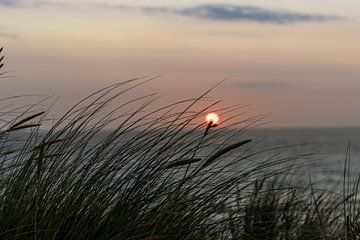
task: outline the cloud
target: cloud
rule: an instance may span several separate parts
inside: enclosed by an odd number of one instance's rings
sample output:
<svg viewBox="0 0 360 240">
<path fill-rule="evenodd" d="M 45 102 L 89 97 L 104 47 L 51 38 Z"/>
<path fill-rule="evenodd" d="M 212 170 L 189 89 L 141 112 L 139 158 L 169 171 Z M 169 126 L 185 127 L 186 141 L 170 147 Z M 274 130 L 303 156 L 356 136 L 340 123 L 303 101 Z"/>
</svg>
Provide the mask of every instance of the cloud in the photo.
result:
<svg viewBox="0 0 360 240">
<path fill-rule="evenodd" d="M 187 7 L 178 9 L 162 7 L 135 7 L 123 5 L 101 5 L 110 8 L 125 10 L 136 10 L 141 11 L 146 14 L 170 14 L 203 19 L 234 22 L 239 21 L 250 21 L 264 23 L 286 24 L 300 22 L 312 22 L 334 20 L 340 19 L 340 17 L 332 15 L 312 14 L 300 13 L 281 10 L 272 10 L 259 7 L 249 6 L 245 6 L 230 4 L 207 4 L 191 7 Z"/>
<path fill-rule="evenodd" d="M 22 2 L 19 0 L 0 0 L 0 6 L 7 7 L 16 7 Z"/>
<path fill-rule="evenodd" d="M 303 22 L 320 21 L 333 20 L 339 18 L 335 16 L 322 15 L 318 14 L 308 14 L 291 12 L 287 11 L 278 10 L 270 10 L 258 7 L 246 6 L 219 4 L 213 4 L 211 5 L 203 5 L 191 8 L 188 8 L 180 10 L 179 13 L 183 15 L 206 19 L 229 21 L 253 21 L 258 22 L 281 23 L 288 23 Z"/>
<path fill-rule="evenodd" d="M 167 7 L 135 6 L 120 4 L 105 4 L 99 3 L 97 4 L 89 3 L 89 6 L 106 9 L 115 9 L 125 11 L 140 11 L 146 14 L 159 14 L 157 15 L 167 14 L 211 20 L 234 22 L 241 21 L 248 21 L 264 23 L 286 24 L 300 22 L 313 22 L 333 20 L 341 19 L 339 16 L 330 15 L 300 13 L 282 10 L 274 10 L 252 6 L 246 6 L 231 4 L 206 4 L 189 7 L 177 8 Z M 70 5 L 63 2 L 57 2 L 46 0 L 0 0 L 0 7 L 24 8 L 29 7 L 33 8 L 44 7 L 54 7 L 75 6 L 75 3 Z"/>
<path fill-rule="evenodd" d="M 231 87 L 245 88 L 256 89 L 265 90 L 269 90 L 288 89 L 292 87 L 292 86 L 289 82 L 277 81 L 272 80 L 274 81 L 269 80 L 265 81 L 257 80 L 253 80 L 255 81 L 240 82 L 236 82 L 230 83 Z"/>
<path fill-rule="evenodd" d="M 17 34 L 5 32 L 0 32 L 0 38 L 5 38 L 16 39 L 20 37 L 17 35 Z"/>
<path fill-rule="evenodd" d="M 177 12 L 176 9 L 165 7 L 158 7 L 138 6 L 133 6 L 121 4 L 96 4 L 95 6 L 100 8 L 109 9 L 113 9 L 125 11 L 140 11 L 146 14 L 162 14 L 167 13 L 174 14 Z"/>
<path fill-rule="evenodd" d="M 27 0 L 0 0 L 0 7 L 15 8 L 30 8 L 49 7 L 62 7 L 67 5 L 68 4 L 56 2 L 43 0 L 33 0 L 35 1 Z"/>
</svg>

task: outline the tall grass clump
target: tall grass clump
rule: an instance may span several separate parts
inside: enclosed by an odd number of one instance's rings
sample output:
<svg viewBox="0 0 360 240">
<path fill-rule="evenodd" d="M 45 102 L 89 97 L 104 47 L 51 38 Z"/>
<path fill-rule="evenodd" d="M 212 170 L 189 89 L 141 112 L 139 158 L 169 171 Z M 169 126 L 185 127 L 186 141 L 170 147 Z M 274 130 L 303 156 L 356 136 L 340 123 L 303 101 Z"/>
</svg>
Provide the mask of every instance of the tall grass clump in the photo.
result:
<svg viewBox="0 0 360 240">
<path fill-rule="evenodd" d="M 240 134 L 248 127 L 261 121 L 261 117 L 225 124 L 236 117 L 233 111 L 240 107 L 216 108 L 218 102 L 204 106 L 206 93 L 198 98 L 190 99 L 171 104 L 155 110 L 146 111 L 154 98 L 153 94 L 128 99 L 132 91 L 147 80 L 133 79 L 104 88 L 90 95 L 79 102 L 58 119 L 49 121 L 48 110 L 43 108 L 43 99 L 33 104 L 15 108 L 6 104 L 14 98 L 7 98 L 0 100 L 3 105 L 1 118 L 0 141 L 1 178 L 0 187 L 0 239 L 218 239 L 223 231 L 221 222 L 226 218 L 221 212 L 231 197 L 234 189 L 240 184 L 246 185 L 258 174 L 268 167 L 268 163 L 262 162 L 232 172 L 235 166 L 250 157 L 245 152 L 252 139 L 242 139 Z M 203 122 L 204 113 L 211 109 L 219 112 L 224 118 L 223 125 L 215 126 Z M 234 155 L 231 161 L 224 159 L 229 153 Z M 238 125 L 242 127 L 238 130 L 228 131 Z"/>
<path fill-rule="evenodd" d="M 57 119 L 49 117 L 50 107 L 46 107 L 47 98 L 36 100 L 30 104 L 14 106 L 13 101 L 34 96 L 17 96 L 0 99 L 0 239 L 26 240 L 33 239 L 73 240 L 90 239 L 112 240 L 163 239 L 247 239 L 285 239 L 357 239 L 359 222 L 356 194 L 357 184 L 354 190 L 341 196 L 316 190 L 312 184 L 306 188 L 287 182 L 286 174 L 300 164 L 293 162 L 309 156 L 280 155 L 290 146 L 276 147 L 266 150 L 252 151 L 257 143 L 242 135 L 246 130 L 263 122 L 263 116 L 242 119 L 241 106 L 220 107 L 219 102 L 210 102 L 206 97 L 211 90 L 196 98 L 183 100 L 154 110 L 151 104 L 157 99 L 154 94 L 135 96 L 134 91 L 146 83 L 148 79 L 132 79 L 103 88 L 82 99 Z M 203 122 L 204 114 L 212 110 L 220 114 L 223 120 L 219 125 Z M 271 153 L 271 157 L 262 157 L 264 152 Z M 337 211 L 343 207 L 344 211 Z"/>
</svg>

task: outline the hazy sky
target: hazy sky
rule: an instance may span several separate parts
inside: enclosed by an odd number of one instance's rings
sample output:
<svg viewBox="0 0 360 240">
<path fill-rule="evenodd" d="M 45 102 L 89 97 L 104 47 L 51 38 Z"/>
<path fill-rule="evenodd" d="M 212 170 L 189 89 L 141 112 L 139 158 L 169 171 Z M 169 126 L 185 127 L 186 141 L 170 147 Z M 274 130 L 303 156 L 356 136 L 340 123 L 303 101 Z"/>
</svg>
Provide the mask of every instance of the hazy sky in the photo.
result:
<svg viewBox="0 0 360 240">
<path fill-rule="evenodd" d="M 94 0 L 0 0 L 0 41 L 5 50 L 7 70 L 13 70 L 14 78 L 1 79 L 0 96 L 33 93 L 63 95 L 62 107 L 89 92 L 112 83 L 134 77 L 162 75 L 159 79 L 149 84 L 148 91 L 156 91 L 164 95 L 164 100 L 178 100 L 186 97 L 197 96 L 224 78 L 229 79 L 210 95 L 216 99 L 222 99 L 224 104 L 251 103 L 248 111 L 255 114 L 271 114 L 272 126 L 324 126 L 360 126 L 360 0 L 304 0 L 300 1 L 282 0 L 237 0 L 217 1 L 203 0 L 193 1 L 153 0 L 106 1 Z"/>
</svg>

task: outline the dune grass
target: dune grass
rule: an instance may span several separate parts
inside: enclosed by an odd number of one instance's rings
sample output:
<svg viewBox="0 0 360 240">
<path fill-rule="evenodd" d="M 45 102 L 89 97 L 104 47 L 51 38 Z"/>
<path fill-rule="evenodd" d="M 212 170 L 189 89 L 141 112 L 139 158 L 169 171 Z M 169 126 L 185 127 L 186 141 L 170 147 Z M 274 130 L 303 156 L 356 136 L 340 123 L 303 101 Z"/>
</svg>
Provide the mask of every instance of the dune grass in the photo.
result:
<svg viewBox="0 0 360 240">
<path fill-rule="evenodd" d="M 257 144 L 243 137 L 243 131 L 264 121 L 262 116 L 237 121 L 239 106 L 219 107 L 218 102 L 209 103 L 205 98 L 211 89 L 197 98 L 184 100 L 155 110 L 149 110 L 155 95 L 147 95 L 124 101 L 122 96 L 131 92 L 148 80 L 134 79 L 103 88 L 78 102 L 58 119 L 49 119 L 49 110 L 42 107 L 43 99 L 28 105 L 14 107 L 11 103 L 15 98 L 1 98 L 0 129 L 0 239 L 26 240 L 31 239 L 105 239 L 215 239 L 355 239 L 359 239 L 359 214 L 356 196 L 358 184 L 354 184 L 353 190 L 349 187 L 341 194 L 317 190 L 310 181 L 309 186 L 289 185 L 286 174 L 294 164 L 289 164 L 302 156 L 279 157 L 276 153 L 283 151 L 286 147 L 273 148 L 274 157 L 261 159 L 261 151 L 254 153 L 250 150 Z M 217 127 L 203 122 L 204 114 L 211 110 L 221 114 L 223 121 Z"/>
<path fill-rule="evenodd" d="M 2 171 L 0 203 L 0 238 L 5 239 L 182 239 L 217 239 L 222 230 L 217 224 L 222 208 L 230 198 L 232 190 L 240 183 L 250 178 L 253 174 L 267 167 L 261 162 L 252 168 L 240 170 L 237 174 L 229 171 L 236 162 L 221 162 L 221 157 L 247 144 L 251 140 L 242 140 L 229 146 L 222 136 L 227 129 L 204 124 L 191 125 L 202 120 L 204 112 L 213 105 L 206 106 L 202 111 L 192 111 L 191 108 L 204 97 L 179 102 L 143 115 L 142 110 L 148 105 L 150 96 L 134 99 L 106 112 L 105 108 L 118 98 L 121 94 L 130 90 L 139 83 L 138 78 L 105 88 L 85 98 L 72 108 L 48 130 L 40 130 L 40 126 L 46 121 L 46 111 L 35 111 L 36 105 L 32 105 L 9 121 L 8 113 L 0 132 Z M 198 157 L 197 154 L 214 142 L 228 147 L 216 149 L 207 156 Z M 140 103 L 135 110 L 122 114 L 122 108 L 131 103 Z M 110 131 L 105 128 L 115 121 L 118 127 Z M 237 162 L 242 160 L 244 150 L 240 150 Z M 185 104 L 184 110 L 173 112 L 174 107 L 180 108 Z M 230 109 L 217 109 L 225 113 Z M 206 133 L 199 130 L 208 128 Z"/>
</svg>

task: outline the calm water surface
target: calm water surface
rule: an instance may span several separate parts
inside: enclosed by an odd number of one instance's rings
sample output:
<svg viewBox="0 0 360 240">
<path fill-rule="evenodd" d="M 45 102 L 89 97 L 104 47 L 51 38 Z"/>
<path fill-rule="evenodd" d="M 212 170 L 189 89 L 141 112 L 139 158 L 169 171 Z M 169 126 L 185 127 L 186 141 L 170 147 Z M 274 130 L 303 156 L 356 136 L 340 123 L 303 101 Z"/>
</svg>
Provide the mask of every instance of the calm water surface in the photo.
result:
<svg viewBox="0 0 360 240">
<path fill-rule="evenodd" d="M 311 160 L 303 170 L 298 174 L 301 175 L 310 173 L 313 179 L 324 184 L 335 184 L 343 181 L 344 167 L 348 143 L 350 146 L 350 175 L 354 177 L 360 175 L 360 128 L 333 128 L 327 129 L 323 129 L 253 129 L 246 133 L 246 137 L 249 137 L 258 142 L 257 149 L 265 149 L 278 146 L 295 145 L 287 149 L 285 154 L 302 156 L 307 153 L 315 153 L 307 159 Z"/>
</svg>

